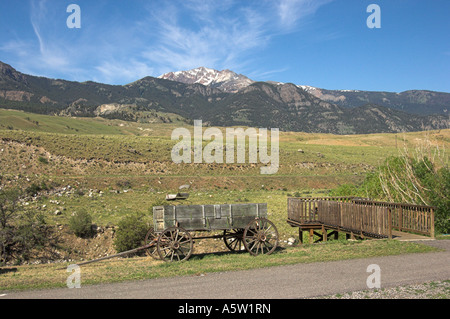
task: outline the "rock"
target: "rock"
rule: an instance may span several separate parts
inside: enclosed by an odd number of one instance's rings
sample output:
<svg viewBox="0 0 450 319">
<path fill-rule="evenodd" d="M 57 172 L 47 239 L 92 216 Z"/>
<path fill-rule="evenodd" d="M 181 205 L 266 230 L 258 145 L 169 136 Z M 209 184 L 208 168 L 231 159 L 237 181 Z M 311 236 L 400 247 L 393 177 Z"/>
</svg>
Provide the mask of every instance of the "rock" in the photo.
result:
<svg viewBox="0 0 450 319">
<path fill-rule="evenodd" d="M 63 213 L 59 210 L 56 210 L 54 213 L 55 216 L 61 215 Z"/>
<path fill-rule="evenodd" d="M 300 153 L 304 153 L 304 150 L 300 149 L 298 149 L 299 154 Z"/>
<path fill-rule="evenodd" d="M 289 239 L 288 237 L 288 242 L 292 244 L 296 241 L 296 239 L 292 237 L 290 237 Z"/>
</svg>

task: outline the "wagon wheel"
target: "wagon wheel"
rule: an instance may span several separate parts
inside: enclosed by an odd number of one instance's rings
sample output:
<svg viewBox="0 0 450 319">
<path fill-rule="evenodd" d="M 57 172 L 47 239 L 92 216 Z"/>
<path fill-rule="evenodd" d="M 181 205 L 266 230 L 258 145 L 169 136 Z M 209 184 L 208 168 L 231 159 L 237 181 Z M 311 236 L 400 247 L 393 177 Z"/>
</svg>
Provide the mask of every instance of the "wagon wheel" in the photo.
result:
<svg viewBox="0 0 450 319">
<path fill-rule="evenodd" d="M 189 232 L 184 229 L 180 227 L 170 227 L 160 234 L 157 241 L 157 251 L 161 259 L 167 262 L 187 260 L 192 253 L 193 247 L 193 242 L 192 237 Z"/>
<path fill-rule="evenodd" d="M 224 234 L 223 237 L 226 247 L 231 251 L 241 251 L 244 247 L 243 241 L 243 237 L 244 229 L 233 229 L 231 230 L 224 230 Z"/>
<path fill-rule="evenodd" d="M 159 256 L 157 250 L 157 236 L 154 231 L 153 227 L 151 227 L 147 233 L 145 237 L 145 242 L 144 240 L 145 245 L 148 245 L 152 243 L 154 244 L 145 250 L 148 256 L 149 256 L 155 259 L 159 259 Z"/>
<path fill-rule="evenodd" d="M 271 254 L 276 248 L 278 244 L 278 233 L 277 229 L 273 223 L 269 220 L 265 218 L 256 218 L 248 224 L 244 231 L 243 235 L 243 239 L 244 245 L 247 251 L 251 254 L 255 256 L 259 254 Z"/>
</svg>

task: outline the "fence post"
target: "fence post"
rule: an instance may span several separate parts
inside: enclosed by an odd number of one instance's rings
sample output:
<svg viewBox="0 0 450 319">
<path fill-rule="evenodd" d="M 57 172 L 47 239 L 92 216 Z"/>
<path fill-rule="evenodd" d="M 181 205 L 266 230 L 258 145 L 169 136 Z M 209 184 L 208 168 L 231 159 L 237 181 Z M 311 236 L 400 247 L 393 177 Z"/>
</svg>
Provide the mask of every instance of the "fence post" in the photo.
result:
<svg viewBox="0 0 450 319">
<path fill-rule="evenodd" d="M 388 233 L 389 239 L 392 239 L 392 215 L 391 208 L 388 208 L 388 222 L 389 228 Z"/>
<path fill-rule="evenodd" d="M 435 232 L 434 215 L 434 210 L 432 207 L 430 210 L 430 224 L 431 222 L 430 229 L 430 235 L 433 239 L 435 236 Z"/>
</svg>

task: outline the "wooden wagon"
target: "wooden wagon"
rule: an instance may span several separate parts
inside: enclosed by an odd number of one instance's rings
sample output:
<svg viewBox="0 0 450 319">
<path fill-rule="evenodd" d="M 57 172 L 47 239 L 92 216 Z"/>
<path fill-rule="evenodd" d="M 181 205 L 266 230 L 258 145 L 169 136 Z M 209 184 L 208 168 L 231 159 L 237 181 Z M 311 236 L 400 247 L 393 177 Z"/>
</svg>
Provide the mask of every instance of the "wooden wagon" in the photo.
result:
<svg viewBox="0 0 450 319">
<path fill-rule="evenodd" d="M 276 227 L 267 217 L 267 203 L 252 204 L 246 204 L 198 205 L 158 206 L 153 207 L 153 218 L 154 226 L 148 232 L 145 238 L 146 251 L 151 256 L 168 262 L 186 260 L 192 255 L 194 239 L 217 238 L 223 238 L 226 247 L 232 251 L 247 250 L 251 255 L 270 254 L 276 249 L 278 242 L 278 232 Z M 222 234 L 210 236 L 192 237 L 191 232 L 209 232 L 212 231 L 222 231 Z"/>
</svg>

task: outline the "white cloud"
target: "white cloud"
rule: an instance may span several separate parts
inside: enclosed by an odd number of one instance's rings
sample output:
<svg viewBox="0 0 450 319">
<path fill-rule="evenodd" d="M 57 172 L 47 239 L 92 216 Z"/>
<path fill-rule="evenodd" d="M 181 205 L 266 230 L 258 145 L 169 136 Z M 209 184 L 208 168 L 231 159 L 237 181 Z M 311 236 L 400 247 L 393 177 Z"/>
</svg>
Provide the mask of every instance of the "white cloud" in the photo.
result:
<svg viewBox="0 0 450 319">
<path fill-rule="evenodd" d="M 220 6 L 213 6 L 209 3 L 199 7 L 193 6 L 193 2 L 187 2 L 188 5 L 180 9 L 168 7 L 153 18 L 153 28 L 156 32 L 156 39 L 142 55 L 154 63 L 173 70 L 183 70 L 202 66 L 206 66 L 219 69 L 227 68 L 232 69 L 240 65 L 245 64 L 245 60 L 252 50 L 264 47 L 268 42 L 270 38 L 265 25 L 270 21 L 264 15 L 255 8 L 243 7 L 234 10 L 232 16 L 223 9 L 231 7 L 232 0 Z M 187 13 L 202 23 L 198 25 L 185 23 L 184 17 Z"/>
<path fill-rule="evenodd" d="M 155 71 L 145 63 L 133 60 L 129 61 L 122 62 L 114 61 L 108 60 L 110 61 L 105 61 L 95 68 L 100 74 L 94 80 L 98 82 L 117 83 L 127 84 L 128 83 L 142 78 L 151 74 Z"/>
<path fill-rule="evenodd" d="M 145 2 L 142 11 L 146 13 L 133 20 L 117 12 L 115 16 L 87 17 L 79 30 L 71 31 L 59 25 L 65 22 L 66 15 L 65 4 L 59 4 L 58 8 L 45 0 L 31 1 L 30 19 L 32 30 L 35 37 L 33 42 L 18 39 L 6 41 L 0 47 L 3 52 L 14 53 L 18 65 L 24 65 L 30 73 L 53 77 L 47 73 L 60 74 L 65 78 L 80 81 L 91 80 L 114 84 L 125 84 L 146 76 L 158 76 L 165 72 L 190 69 L 203 66 L 219 69 L 230 69 L 239 73 L 268 74 L 282 71 L 278 70 L 268 70 L 266 65 L 257 66 L 260 51 L 265 50 L 276 36 L 294 30 L 301 20 L 315 13 L 318 8 L 331 0 L 258 0 L 239 1 L 235 0 L 211 0 L 157 1 Z M 100 5 L 96 9 L 98 14 L 104 14 L 104 8 Z M 89 11 L 82 6 L 82 14 Z"/>
<path fill-rule="evenodd" d="M 155 36 L 153 41 L 142 54 L 155 66 L 155 71 L 171 70 L 172 71 L 189 69 L 201 66 L 205 66 L 217 69 L 231 69 L 239 72 L 258 59 L 259 50 L 264 50 L 270 43 L 273 38 L 281 34 L 292 31 L 298 24 L 303 19 L 315 13 L 318 8 L 333 0 L 281 0 L 276 2 L 272 1 L 208 1 L 193 0 L 167 4 L 164 8 L 149 7 L 149 11 L 153 13 L 151 20 L 153 24 L 151 30 Z M 262 74 L 267 71 L 257 70 L 251 70 Z"/>
<path fill-rule="evenodd" d="M 300 20 L 315 13 L 320 7 L 333 0 L 280 0 L 277 6 L 277 10 L 281 25 L 286 28 L 291 28 L 295 26 Z"/>
</svg>

